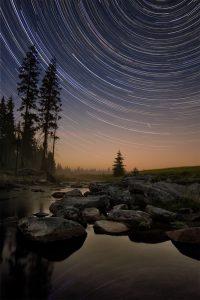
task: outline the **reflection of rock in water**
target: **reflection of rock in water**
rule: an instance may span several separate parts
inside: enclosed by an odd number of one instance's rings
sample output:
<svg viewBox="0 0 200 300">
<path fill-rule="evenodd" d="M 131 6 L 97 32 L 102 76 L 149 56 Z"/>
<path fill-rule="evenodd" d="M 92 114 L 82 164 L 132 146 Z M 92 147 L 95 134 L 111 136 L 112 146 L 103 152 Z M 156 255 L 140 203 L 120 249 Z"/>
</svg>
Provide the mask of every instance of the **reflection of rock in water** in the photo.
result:
<svg viewBox="0 0 200 300">
<path fill-rule="evenodd" d="M 191 258 L 198 260 L 200 260 L 200 245 L 194 244 L 188 244 L 179 242 L 171 241 L 172 243 L 177 249 L 180 253 Z"/>
<path fill-rule="evenodd" d="M 164 231 L 158 230 L 153 230 L 149 231 L 134 231 L 129 234 L 129 239 L 132 241 L 137 242 L 153 244 L 165 242 L 166 241 L 170 239 L 166 236 L 166 235 Z"/>
<path fill-rule="evenodd" d="M 53 270 L 53 264 L 47 260 L 31 252 L 24 248 L 23 244 L 19 243 L 19 242 L 16 236 L 16 228 L 15 224 L 9 224 L 8 222 L 7 226 L 4 226 L 4 236 L 2 264 L 0 286 L 1 286 L 0 293 L 0 299 L 47 299 L 51 289 L 51 278 Z"/>
<path fill-rule="evenodd" d="M 43 244 L 38 242 L 29 241 L 24 238 L 20 233 L 17 240 L 23 245 L 23 247 L 29 251 L 36 253 L 41 256 L 49 260 L 50 261 L 61 261 L 65 259 L 75 252 L 76 251 L 80 249 L 84 242 L 86 238 L 86 235 L 81 237 L 73 238 L 69 240 L 52 242 L 47 243 Z"/>
</svg>

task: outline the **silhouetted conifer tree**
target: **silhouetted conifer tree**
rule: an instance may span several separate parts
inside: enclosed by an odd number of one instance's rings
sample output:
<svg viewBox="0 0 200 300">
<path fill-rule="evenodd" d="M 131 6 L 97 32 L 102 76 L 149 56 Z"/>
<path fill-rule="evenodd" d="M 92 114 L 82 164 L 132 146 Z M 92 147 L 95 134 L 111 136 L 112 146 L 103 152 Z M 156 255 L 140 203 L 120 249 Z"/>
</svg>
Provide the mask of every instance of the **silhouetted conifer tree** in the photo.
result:
<svg viewBox="0 0 200 300">
<path fill-rule="evenodd" d="M 113 166 L 113 175 L 116 176 L 123 176 L 125 174 L 125 170 L 123 162 L 124 159 L 120 151 L 118 151 L 117 156 L 115 159 Z"/>
<path fill-rule="evenodd" d="M 12 97 L 11 96 L 8 100 L 7 104 L 6 123 L 6 165 L 9 169 L 10 168 L 14 169 L 15 159 L 15 129 L 14 110 L 14 105 Z"/>
<path fill-rule="evenodd" d="M 32 162 L 33 152 L 34 136 L 36 129 L 36 123 L 38 120 L 37 115 L 35 111 L 37 107 L 36 105 L 36 101 L 38 94 L 38 78 L 39 74 L 37 52 L 34 46 L 30 46 L 28 51 L 19 70 L 19 81 L 17 90 L 19 95 L 20 95 L 22 100 L 20 108 L 22 120 L 22 127 L 21 156 L 21 165 L 22 167 L 26 166 L 30 166 L 31 160 Z"/>
<path fill-rule="evenodd" d="M 39 111 L 40 121 L 40 125 L 44 136 L 43 143 L 43 151 L 41 169 L 48 170 L 47 162 L 48 152 L 48 138 L 52 131 L 56 132 L 57 126 L 57 121 L 59 117 L 59 113 L 61 109 L 60 91 L 58 79 L 57 77 L 56 62 L 55 58 L 53 58 L 46 71 L 45 75 L 43 79 L 42 84 L 40 91 L 40 107 Z M 55 143 L 54 146 L 55 149 Z"/>
<path fill-rule="evenodd" d="M 6 153 L 6 121 L 7 109 L 4 96 L 2 97 L 0 105 L 0 167 L 1 169 L 6 167 L 6 163 L 5 159 Z"/>
</svg>

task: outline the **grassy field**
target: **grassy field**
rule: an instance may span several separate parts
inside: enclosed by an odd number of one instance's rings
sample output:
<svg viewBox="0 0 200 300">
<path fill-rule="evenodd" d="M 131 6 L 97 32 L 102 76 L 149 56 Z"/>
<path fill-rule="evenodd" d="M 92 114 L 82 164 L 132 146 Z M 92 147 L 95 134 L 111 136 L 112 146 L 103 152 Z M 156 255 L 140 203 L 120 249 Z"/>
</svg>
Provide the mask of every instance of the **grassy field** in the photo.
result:
<svg viewBox="0 0 200 300">
<path fill-rule="evenodd" d="M 155 177 L 155 180 L 165 180 L 169 179 L 173 182 L 181 183 L 188 182 L 200 182 L 200 166 L 192 166 L 190 167 L 183 167 L 169 168 L 161 169 L 143 170 L 139 172 L 138 176 L 149 175 Z M 78 174 L 69 176 L 61 175 L 55 175 L 57 182 L 73 182 L 71 181 L 80 182 L 84 182 L 99 181 L 104 182 L 117 183 L 121 181 L 123 177 L 115 177 L 111 174 Z M 19 182 L 30 183 L 36 181 L 40 178 L 36 176 L 17 176 L 10 174 L 9 175 L 1 172 L 0 175 L 0 183 L 10 183 Z M 127 173 L 126 176 L 133 176 L 129 173 Z M 41 178 L 44 177 L 45 176 L 41 176 Z"/>
</svg>

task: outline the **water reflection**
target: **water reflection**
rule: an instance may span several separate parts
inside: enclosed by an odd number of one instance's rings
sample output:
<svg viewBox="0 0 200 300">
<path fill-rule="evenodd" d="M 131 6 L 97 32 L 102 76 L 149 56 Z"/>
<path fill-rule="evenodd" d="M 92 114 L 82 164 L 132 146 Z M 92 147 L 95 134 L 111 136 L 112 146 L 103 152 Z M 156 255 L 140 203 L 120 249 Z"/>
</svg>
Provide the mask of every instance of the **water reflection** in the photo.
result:
<svg viewBox="0 0 200 300">
<path fill-rule="evenodd" d="M 1 248 L 1 258 L 2 256 L 1 265 L 1 290 L 0 299 L 47 299 L 49 293 L 51 288 L 51 278 L 53 270 L 53 264 L 47 260 L 31 252 L 24 248 L 22 244 L 17 241 L 16 227 L 14 223 L 12 224 L 7 224 L 1 225 L 1 232 L 4 232 L 3 236 L 1 236 L 1 245 L 4 245 Z"/>
<path fill-rule="evenodd" d="M 52 242 L 45 244 L 38 243 L 34 242 L 30 242 L 26 240 L 20 235 L 18 235 L 18 241 L 27 251 L 31 251 L 37 254 L 42 257 L 47 259 L 50 261 L 61 261 L 67 258 L 76 251 L 80 249 L 85 241 L 86 237 L 86 235 L 82 237 L 71 239 L 68 241 L 62 241 Z"/>
<path fill-rule="evenodd" d="M 63 247 L 48 249 L 35 248 L 24 243 L 17 234 L 15 222 L 7 222 L 0 223 L 0 299 L 4 300 L 55 299 L 88 299 L 116 299 L 134 299 L 141 300 L 146 299 L 150 300 L 161 299 L 166 300 L 170 299 L 195 300 L 200 299 L 199 279 L 200 279 L 199 257 L 187 247 L 183 249 L 180 245 L 172 244 L 162 232 L 156 231 L 133 233 L 128 236 L 117 237 L 102 235 L 94 235 L 92 226 L 88 226 L 88 235 L 86 240 L 81 240 L 76 244 L 69 244 Z M 52 200 L 49 196 L 53 191 L 41 193 L 26 191 L 18 191 L 18 202 L 12 197 L 0 206 L 0 212 L 3 218 L 12 217 L 21 217 L 41 210 L 48 213 L 48 208 Z M 45 207 L 40 207 L 40 199 Z"/>
<path fill-rule="evenodd" d="M 187 244 L 173 241 L 171 241 L 172 243 L 177 249 L 180 253 L 184 255 L 194 259 L 196 260 L 200 260 L 200 245 Z"/>
<path fill-rule="evenodd" d="M 141 243 L 155 244 L 164 242 L 168 240 L 170 240 L 169 239 L 165 233 L 164 231 L 158 230 L 152 230 L 150 231 L 139 231 L 133 232 L 129 234 L 129 239 L 134 242 Z"/>
</svg>

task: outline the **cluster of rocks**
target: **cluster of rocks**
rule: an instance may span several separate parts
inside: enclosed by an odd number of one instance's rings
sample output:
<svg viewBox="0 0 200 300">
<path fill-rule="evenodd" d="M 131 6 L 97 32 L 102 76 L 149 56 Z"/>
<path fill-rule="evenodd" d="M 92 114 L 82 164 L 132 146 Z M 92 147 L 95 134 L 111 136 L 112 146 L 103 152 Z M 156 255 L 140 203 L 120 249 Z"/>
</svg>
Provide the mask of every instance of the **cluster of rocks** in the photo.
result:
<svg viewBox="0 0 200 300">
<path fill-rule="evenodd" d="M 89 186 L 89 191 L 83 195 L 79 189 L 75 189 L 69 192 L 55 192 L 52 196 L 58 200 L 52 203 L 49 209 L 53 216 L 42 218 L 30 217 L 20 220 L 18 226 L 21 232 L 29 239 L 44 242 L 48 242 L 72 238 L 86 235 L 85 227 L 90 223 L 94 223 L 94 229 L 95 233 L 99 233 L 115 235 L 129 234 L 131 235 L 138 231 L 146 231 L 150 232 L 154 230 L 161 229 L 165 231 L 171 231 L 167 234 L 169 238 L 174 239 L 175 229 L 180 229 L 189 232 L 187 236 L 191 236 L 192 241 L 199 244 L 199 239 L 195 236 L 199 234 L 200 226 L 200 184 L 185 186 L 164 182 L 147 182 L 141 179 L 127 178 L 119 185 L 113 185 L 106 183 L 91 183 Z M 181 207 L 171 210 L 167 207 L 174 207 L 174 203 L 186 198 L 192 193 L 199 204 L 199 210 L 197 206 L 195 211 L 188 207 Z M 175 236 L 182 237 L 183 234 Z M 189 228 L 191 225 L 196 228 Z"/>
</svg>

